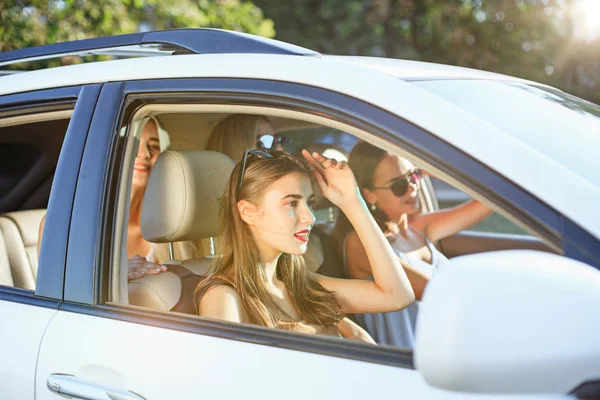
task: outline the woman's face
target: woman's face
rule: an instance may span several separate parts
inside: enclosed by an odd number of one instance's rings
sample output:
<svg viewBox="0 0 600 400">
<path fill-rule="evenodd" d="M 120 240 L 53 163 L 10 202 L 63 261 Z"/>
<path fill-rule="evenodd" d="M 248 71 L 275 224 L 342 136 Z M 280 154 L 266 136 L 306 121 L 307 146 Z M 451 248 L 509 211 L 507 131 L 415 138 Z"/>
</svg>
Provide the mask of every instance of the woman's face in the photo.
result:
<svg viewBox="0 0 600 400">
<path fill-rule="evenodd" d="M 132 185 L 145 188 L 152 168 L 160 152 L 160 144 L 156 124 L 150 119 L 145 125 L 142 130 L 138 152 L 135 160 Z"/>
<path fill-rule="evenodd" d="M 377 207 L 387 214 L 390 220 L 395 222 L 399 220 L 403 214 L 411 215 L 417 213 L 419 209 L 418 191 L 420 188 L 420 184 L 408 183 L 408 189 L 405 194 L 398 196 L 389 188 L 395 181 L 402 179 L 406 179 L 414 172 L 415 168 L 408 160 L 389 154 L 383 158 L 374 171 L 374 182 L 373 186 L 380 189 L 363 189 L 365 200 L 369 203 L 375 203 Z"/>
<path fill-rule="evenodd" d="M 283 177 L 272 184 L 263 196 L 261 204 L 257 205 L 249 225 L 256 240 L 263 259 L 269 259 L 283 253 L 300 255 L 306 252 L 309 235 L 314 223 L 315 218 L 311 208 L 314 197 L 311 183 L 308 177 L 301 173 L 293 173 Z"/>
</svg>

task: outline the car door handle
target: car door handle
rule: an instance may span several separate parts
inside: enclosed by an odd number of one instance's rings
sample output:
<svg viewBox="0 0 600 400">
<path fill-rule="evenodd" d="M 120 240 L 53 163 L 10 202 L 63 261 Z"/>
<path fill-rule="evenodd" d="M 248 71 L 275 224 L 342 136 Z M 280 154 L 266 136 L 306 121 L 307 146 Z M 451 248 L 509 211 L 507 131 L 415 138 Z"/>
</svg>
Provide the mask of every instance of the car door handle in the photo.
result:
<svg viewBox="0 0 600 400">
<path fill-rule="evenodd" d="M 53 392 L 64 397 L 87 400 L 145 400 L 145 398 L 132 392 L 114 390 L 98 385 L 91 384 L 78 380 L 75 376 L 63 374 L 52 374 L 48 377 L 47 384 L 48 389 Z"/>
</svg>

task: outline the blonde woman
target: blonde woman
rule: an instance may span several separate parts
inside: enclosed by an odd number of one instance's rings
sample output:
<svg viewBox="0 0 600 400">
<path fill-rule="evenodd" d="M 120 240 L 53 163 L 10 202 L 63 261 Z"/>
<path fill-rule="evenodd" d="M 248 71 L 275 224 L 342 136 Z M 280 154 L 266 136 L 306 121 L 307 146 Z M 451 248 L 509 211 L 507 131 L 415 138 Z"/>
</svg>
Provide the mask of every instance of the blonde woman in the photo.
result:
<svg viewBox="0 0 600 400">
<path fill-rule="evenodd" d="M 235 161 L 241 160 L 245 150 L 251 148 L 255 148 L 282 150 L 282 145 L 284 140 L 283 136 L 278 135 L 275 129 L 268 119 L 264 116 L 258 115 L 233 114 L 220 121 L 212 130 L 206 146 L 206 150 L 218 151 L 225 154 Z"/>
<path fill-rule="evenodd" d="M 149 274 L 157 274 L 167 271 L 168 267 L 164 263 L 170 260 L 168 253 L 168 245 L 147 242 L 142 236 L 140 224 L 141 213 L 144 195 L 150 173 L 160 153 L 168 148 L 170 144 L 169 136 L 155 117 L 151 117 L 142 122 L 143 126 L 140 137 L 140 143 L 134 166 L 132 181 L 127 237 L 128 269 L 128 280 L 139 278 Z M 195 257 L 195 246 L 190 242 L 177 242 L 173 244 L 176 259 L 188 259 Z"/>
<path fill-rule="evenodd" d="M 167 244 L 156 244 L 145 241 L 142 235 L 140 225 L 141 212 L 144 194 L 148 179 L 158 155 L 169 147 L 170 141 L 168 133 L 164 130 L 156 118 L 150 117 L 142 121 L 143 127 L 140 136 L 140 143 L 134 166 L 130 203 L 127 244 L 128 262 L 128 280 L 136 279 L 148 275 L 157 274 L 167 271 L 167 266 L 163 264 L 169 260 Z M 194 258 L 196 251 L 194 245 L 190 242 L 179 242 L 174 244 L 174 252 L 181 259 Z M 39 225 L 38 256 L 40 250 L 43 230 L 45 223 L 45 215 Z"/>
<path fill-rule="evenodd" d="M 223 233 L 221 239 L 221 255 L 213 274 L 199 284 L 194 297 L 198 313 L 202 316 L 308 333 L 320 333 L 341 336 L 339 324 L 347 313 L 385 312 L 402 309 L 415 301 L 412 288 L 390 245 L 372 217 L 360 195 L 352 172 L 346 163 L 324 158 L 320 154 L 304 151 L 303 155 L 314 168 L 314 176 L 322 193 L 346 214 L 365 245 L 374 276 L 373 281 L 330 278 L 309 272 L 301 256 L 305 251 L 315 219 L 310 206 L 314 198 L 308 167 L 285 152 L 270 152 L 254 149 L 246 151 L 232 173 L 222 203 Z"/>
</svg>

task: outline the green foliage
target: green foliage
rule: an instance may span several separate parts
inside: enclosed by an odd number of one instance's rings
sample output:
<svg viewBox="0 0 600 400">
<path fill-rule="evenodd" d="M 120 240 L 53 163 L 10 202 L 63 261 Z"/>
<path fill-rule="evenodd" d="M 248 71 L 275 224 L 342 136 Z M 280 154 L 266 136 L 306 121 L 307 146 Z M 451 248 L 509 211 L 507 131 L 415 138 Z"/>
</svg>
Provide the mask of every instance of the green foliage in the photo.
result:
<svg viewBox="0 0 600 400">
<path fill-rule="evenodd" d="M 135 32 L 141 30 L 169 29 L 191 27 L 213 27 L 246 32 L 268 37 L 274 37 L 273 21 L 264 18 L 261 10 L 249 1 L 233 0 L 54 0 L 32 0 L 28 1 L 6 0 L 0 3 L 0 51 L 5 51 L 50 43 Z M 62 63 L 77 62 L 63 58 Z"/>
<path fill-rule="evenodd" d="M 570 17 L 578 1 L 572 0 L 347 0 L 295 0 L 282 7 L 280 0 L 253 0 L 267 16 L 276 22 L 277 39 L 331 54 L 366 55 L 410 59 L 476 68 L 520 77 L 552 85 L 600 104 L 600 39 L 587 42 L 575 38 L 573 23 L 578 20 Z"/>
</svg>

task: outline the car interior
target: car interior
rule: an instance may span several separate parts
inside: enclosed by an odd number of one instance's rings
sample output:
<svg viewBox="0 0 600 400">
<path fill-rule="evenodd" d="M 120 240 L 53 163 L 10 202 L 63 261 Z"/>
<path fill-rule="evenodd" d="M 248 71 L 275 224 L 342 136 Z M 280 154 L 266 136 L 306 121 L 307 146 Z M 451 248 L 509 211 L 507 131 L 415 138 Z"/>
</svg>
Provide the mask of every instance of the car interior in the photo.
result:
<svg viewBox="0 0 600 400">
<path fill-rule="evenodd" d="M 199 280 L 207 274 L 217 254 L 215 250 L 219 229 L 218 200 L 235 163 L 224 154 L 205 151 L 206 143 L 213 127 L 222 119 L 234 113 L 265 114 L 279 134 L 287 137 L 283 149 L 297 155 L 304 147 L 338 159 L 346 159 L 353 146 L 362 138 L 412 160 L 418 166 L 420 162 L 380 139 L 364 137 L 368 134 L 320 117 L 247 106 L 191 107 L 153 104 L 142 108 L 132 118 L 128 135 L 128 149 L 122 162 L 116 215 L 121 217 L 124 226 L 116 227 L 113 237 L 113 270 L 109 292 L 109 302 L 120 305 L 143 307 L 159 311 L 194 314 L 191 296 Z M 35 291 L 38 257 L 39 227 L 47 206 L 54 174 L 69 121 L 70 110 L 35 114 L 26 119 L 0 119 L 0 285 Z M 151 174 L 144 198 L 141 225 L 147 241 L 159 243 L 174 243 L 180 241 L 194 241 L 198 250 L 194 258 L 170 261 L 171 266 L 168 272 L 127 281 L 127 256 L 124 246 L 133 160 L 137 152 L 134 132 L 140 128 L 139 121 L 148 114 L 155 116 L 170 136 L 170 149 L 161 154 Z M 339 212 L 331 203 L 316 191 L 316 234 L 311 236 L 306 258 L 309 269 L 328 276 L 344 277 L 344 268 L 337 250 L 338 246 L 330 234 Z M 562 252 L 533 235 L 508 235 L 495 233 L 463 232 L 436 244 L 447 257 L 494 250 L 525 248 L 558 253 Z M 421 213 L 427 213 L 439 209 L 435 189 L 428 178 L 424 180 L 420 194 Z M 187 200 L 179 203 L 166 201 L 164 193 Z M 433 166 L 424 165 L 430 172 L 444 174 Z"/>
</svg>

